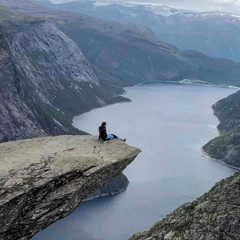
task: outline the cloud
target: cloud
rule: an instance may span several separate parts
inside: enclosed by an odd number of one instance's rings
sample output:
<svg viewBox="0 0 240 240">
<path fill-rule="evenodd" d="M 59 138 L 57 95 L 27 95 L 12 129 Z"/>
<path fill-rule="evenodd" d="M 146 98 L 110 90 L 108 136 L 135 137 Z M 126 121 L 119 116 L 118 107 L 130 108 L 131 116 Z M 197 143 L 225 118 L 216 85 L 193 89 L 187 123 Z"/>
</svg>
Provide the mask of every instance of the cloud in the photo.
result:
<svg viewBox="0 0 240 240">
<path fill-rule="evenodd" d="M 101 1 L 113 3 L 128 3 L 143 4 L 166 5 L 177 8 L 190 10 L 201 11 L 219 11 L 226 12 L 239 13 L 240 15 L 240 0 L 187 0 L 95 0 L 100 2 Z M 66 2 L 74 1 L 72 0 L 50 0 L 55 3 Z"/>
</svg>

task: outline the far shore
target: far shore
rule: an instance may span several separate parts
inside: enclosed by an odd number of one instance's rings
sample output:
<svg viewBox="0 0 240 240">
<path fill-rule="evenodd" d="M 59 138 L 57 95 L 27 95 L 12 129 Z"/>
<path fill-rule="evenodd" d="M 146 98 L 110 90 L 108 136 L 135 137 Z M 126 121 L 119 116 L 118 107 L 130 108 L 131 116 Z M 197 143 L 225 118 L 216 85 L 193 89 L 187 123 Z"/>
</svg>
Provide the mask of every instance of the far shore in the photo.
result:
<svg viewBox="0 0 240 240">
<path fill-rule="evenodd" d="M 205 81 L 199 80 L 183 79 L 184 80 L 176 81 L 172 81 L 168 80 L 164 81 L 148 81 L 140 83 L 139 83 L 133 86 L 138 86 L 150 84 L 166 83 L 173 84 L 180 84 L 197 85 L 204 85 L 214 87 L 231 88 L 237 89 L 240 90 L 240 87 L 236 86 L 229 85 L 223 84 L 213 84 Z"/>
</svg>

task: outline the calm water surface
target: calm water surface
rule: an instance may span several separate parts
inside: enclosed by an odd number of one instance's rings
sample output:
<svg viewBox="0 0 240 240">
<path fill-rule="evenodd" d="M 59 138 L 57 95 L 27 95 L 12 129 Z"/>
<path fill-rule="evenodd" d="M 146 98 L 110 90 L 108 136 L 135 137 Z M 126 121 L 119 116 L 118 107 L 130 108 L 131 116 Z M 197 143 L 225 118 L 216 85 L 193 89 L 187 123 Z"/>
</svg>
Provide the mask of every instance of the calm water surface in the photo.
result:
<svg viewBox="0 0 240 240">
<path fill-rule="evenodd" d="M 216 127 L 218 120 L 213 115 L 211 105 L 217 101 L 237 91 L 233 89 L 189 85 L 158 84 L 160 85 L 138 86 L 126 89 L 126 97 L 130 98 L 133 102 L 112 105 L 86 113 L 74 119 L 73 125 L 94 135 L 98 135 L 98 127 L 102 121 L 106 121 L 108 133 L 113 133 L 127 139 L 127 144 L 141 148 L 142 152 L 136 159 L 124 172 L 130 182 L 128 189 L 124 192 L 116 196 L 102 198 L 84 203 L 72 214 L 68 217 L 55 223 L 32 239 L 37 240 L 126 240 L 134 233 L 147 229 L 177 207 L 187 201 L 192 201 L 210 189 L 219 180 L 233 174 L 234 170 L 203 155 L 200 148 L 211 139 L 218 135 Z"/>
</svg>

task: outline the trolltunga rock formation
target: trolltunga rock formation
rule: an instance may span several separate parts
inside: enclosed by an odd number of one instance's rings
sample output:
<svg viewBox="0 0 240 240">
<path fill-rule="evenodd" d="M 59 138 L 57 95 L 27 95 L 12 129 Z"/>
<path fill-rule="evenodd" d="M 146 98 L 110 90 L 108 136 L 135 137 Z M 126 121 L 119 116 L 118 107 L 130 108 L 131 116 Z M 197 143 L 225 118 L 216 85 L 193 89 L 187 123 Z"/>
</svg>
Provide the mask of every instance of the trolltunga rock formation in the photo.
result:
<svg viewBox="0 0 240 240">
<path fill-rule="evenodd" d="M 28 239 L 54 222 L 70 214 L 79 204 L 84 199 L 121 173 L 127 165 L 131 163 L 141 150 L 129 146 L 123 142 L 118 140 L 114 140 L 106 144 L 99 142 L 96 137 L 88 136 L 59 136 L 11 142 L 0 144 L 0 239 L 9 240 L 19 239 L 23 240 Z"/>
</svg>

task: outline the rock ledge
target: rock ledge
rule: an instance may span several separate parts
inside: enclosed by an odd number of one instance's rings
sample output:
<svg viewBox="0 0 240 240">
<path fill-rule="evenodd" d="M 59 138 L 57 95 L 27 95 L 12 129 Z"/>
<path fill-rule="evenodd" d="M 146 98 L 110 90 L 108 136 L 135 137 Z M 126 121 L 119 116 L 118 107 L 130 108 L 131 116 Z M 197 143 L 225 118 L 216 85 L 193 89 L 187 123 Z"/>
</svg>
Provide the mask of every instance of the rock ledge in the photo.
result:
<svg viewBox="0 0 240 240">
<path fill-rule="evenodd" d="M 141 151 L 136 148 L 128 146 L 122 141 L 114 140 L 106 144 L 99 142 L 96 137 L 88 136 L 59 136 L 12 142 L 0 144 L 0 239 L 10 240 L 17 239 L 28 239 L 54 222 L 70 214 L 79 204 L 84 199 L 121 173 L 134 159 Z"/>
</svg>

